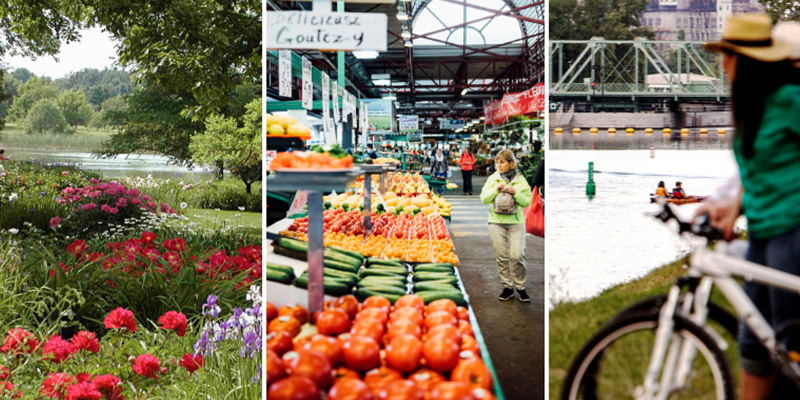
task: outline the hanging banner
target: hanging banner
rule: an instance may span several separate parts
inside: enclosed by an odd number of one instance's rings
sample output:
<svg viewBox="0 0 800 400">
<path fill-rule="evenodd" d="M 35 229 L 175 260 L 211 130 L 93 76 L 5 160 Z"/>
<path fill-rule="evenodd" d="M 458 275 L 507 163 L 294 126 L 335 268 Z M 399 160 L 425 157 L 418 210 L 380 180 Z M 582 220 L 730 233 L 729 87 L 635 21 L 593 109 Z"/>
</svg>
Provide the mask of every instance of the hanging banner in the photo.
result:
<svg viewBox="0 0 800 400">
<path fill-rule="evenodd" d="M 316 11 L 295 11 L 267 12 L 267 49 L 282 48 L 288 49 L 339 50 L 353 51 L 358 50 L 366 50 L 387 51 L 387 35 L 380 35 L 375 33 L 387 31 L 388 19 L 386 13 L 344 13 Z"/>
<path fill-rule="evenodd" d="M 337 81 L 332 81 L 332 90 L 333 112 L 333 120 L 336 122 L 340 122 L 342 118 L 341 117 L 339 106 L 339 87 Z"/>
<path fill-rule="evenodd" d="M 509 93 L 504 95 L 502 100 L 498 100 L 487 104 L 484 108 L 484 114 L 486 123 L 495 124 L 501 124 L 507 117 L 532 113 L 544 110 L 545 106 L 544 83 L 539 83 L 532 88 L 524 92 L 516 93 Z"/>
<path fill-rule="evenodd" d="M 336 125 L 331 117 L 324 120 L 324 139 L 325 143 L 330 144 L 337 144 L 336 135 Z"/>
<path fill-rule="evenodd" d="M 399 115 L 399 131 L 402 132 L 411 131 L 415 131 L 419 130 L 419 117 L 416 115 Z"/>
<path fill-rule="evenodd" d="M 279 51 L 279 95 L 285 97 L 291 97 L 291 93 L 292 89 L 291 85 L 292 81 L 291 51 L 283 49 Z"/>
<path fill-rule="evenodd" d="M 395 108 L 392 100 L 384 99 L 362 99 L 362 103 L 366 103 L 366 114 L 368 118 L 367 125 L 371 135 L 380 134 L 392 134 L 395 129 Z"/>
<path fill-rule="evenodd" d="M 461 129 L 465 127 L 465 120 L 451 119 L 440 119 L 439 121 L 440 125 L 440 129 L 453 129 L 453 130 L 457 129 Z"/>
<path fill-rule="evenodd" d="M 302 105 L 304 109 L 313 110 L 313 94 L 312 71 L 312 66 L 310 61 L 306 57 L 302 57 L 302 89 Z"/>
<path fill-rule="evenodd" d="M 363 102 L 361 102 L 360 115 L 361 113 L 361 128 L 364 135 L 366 135 L 369 129 L 369 121 L 366 104 Z"/>
<path fill-rule="evenodd" d="M 324 71 L 321 75 L 322 91 L 322 116 L 324 120 L 330 118 L 330 78 Z"/>
</svg>

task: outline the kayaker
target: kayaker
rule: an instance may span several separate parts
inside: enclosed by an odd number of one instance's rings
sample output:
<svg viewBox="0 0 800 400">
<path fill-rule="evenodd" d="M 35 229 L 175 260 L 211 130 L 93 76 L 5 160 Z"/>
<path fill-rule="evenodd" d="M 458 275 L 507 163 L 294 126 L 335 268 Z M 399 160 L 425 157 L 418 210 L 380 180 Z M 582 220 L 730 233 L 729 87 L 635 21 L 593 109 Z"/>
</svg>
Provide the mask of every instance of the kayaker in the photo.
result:
<svg viewBox="0 0 800 400">
<path fill-rule="evenodd" d="M 658 187 L 655 194 L 656 196 L 665 197 L 670 197 L 669 194 L 666 189 L 664 180 L 658 183 Z"/>
<path fill-rule="evenodd" d="M 678 180 L 675 184 L 676 187 L 672 189 L 672 197 L 676 199 L 694 199 L 697 197 L 695 196 L 687 196 L 684 189 L 682 187 L 682 182 Z"/>
</svg>

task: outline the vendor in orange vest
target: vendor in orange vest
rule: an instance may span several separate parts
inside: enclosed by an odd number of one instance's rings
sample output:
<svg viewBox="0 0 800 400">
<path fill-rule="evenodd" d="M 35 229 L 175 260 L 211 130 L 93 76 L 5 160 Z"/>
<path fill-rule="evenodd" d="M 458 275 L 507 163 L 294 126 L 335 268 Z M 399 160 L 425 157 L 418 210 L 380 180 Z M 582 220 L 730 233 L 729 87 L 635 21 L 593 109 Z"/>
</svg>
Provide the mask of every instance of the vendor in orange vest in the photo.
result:
<svg viewBox="0 0 800 400">
<path fill-rule="evenodd" d="M 474 167 L 475 160 L 473 155 L 467 146 L 465 146 L 462 152 L 459 162 L 461 169 L 463 181 L 463 187 L 464 195 L 473 195 L 472 178 L 472 174 Z"/>
</svg>

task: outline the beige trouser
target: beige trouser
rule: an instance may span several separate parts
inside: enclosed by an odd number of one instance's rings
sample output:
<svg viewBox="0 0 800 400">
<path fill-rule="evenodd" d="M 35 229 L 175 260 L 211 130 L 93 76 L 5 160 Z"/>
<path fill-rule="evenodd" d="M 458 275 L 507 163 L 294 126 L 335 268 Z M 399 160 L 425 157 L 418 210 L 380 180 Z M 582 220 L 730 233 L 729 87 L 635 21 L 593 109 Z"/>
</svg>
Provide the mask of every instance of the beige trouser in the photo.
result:
<svg viewBox="0 0 800 400">
<path fill-rule="evenodd" d="M 489 223 L 489 231 L 496 254 L 497 266 L 504 288 L 515 288 L 518 290 L 525 290 L 526 272 L 525 247 L 525 224 L 499 224 Z"/>
</svg>

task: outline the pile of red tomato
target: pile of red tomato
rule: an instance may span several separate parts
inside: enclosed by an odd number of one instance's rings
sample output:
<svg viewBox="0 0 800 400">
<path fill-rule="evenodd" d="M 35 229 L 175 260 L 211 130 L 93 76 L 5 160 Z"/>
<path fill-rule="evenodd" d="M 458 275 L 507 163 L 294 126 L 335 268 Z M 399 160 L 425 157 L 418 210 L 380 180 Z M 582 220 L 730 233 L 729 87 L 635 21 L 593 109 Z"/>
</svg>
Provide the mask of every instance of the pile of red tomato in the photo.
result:
<svg viewBox="0 0 800 400">
<path fill-rule="evenodd" d="M 327 304 L 325 310 L 314 317 L 318 334 L 297 338 L 302 324 L 309 320 L 309 313 L 300 306 L 284 306 L 279 309 L 267 302 L 268 335 L 267 340 L 267 397 L 271 400 L 320 400 L 324 391 L 330 400 L 495 400 L 492 391 L 493 383 L 491 373 L 480 358 L 478 346 L 470 324 L 467 310 L 446 299 L 434 301 L 426 306 L 419 296 L 411 294 L 398 299 L 393 308 L 388 299 L 378 296 L 367 298 L 362 305 L 351 295 L 341 297 Z"/>
<path fill-rule="evenodd" d="M 347 212 L 341 208 L 336 209 L 326 210 L 323 213 L 323 230 L 327 233 L 342 233 L 353 236 L 366 235 L 367 231 L 363 224 L 364 213 L 356 210 Z M 294 232 L 308 233 L 308 216 L 295 219 L 287 230 Z M 377 214 L 373 211 L 372 216 L 373 219 L 377 218 Z"/>
<path fill-rule="evenodd" d="M 431 230 L 432 240 L 450 240 L 450 238 L 443 218 L 440 216 L 438 217 L 429 219 L 430 226 Z"/>
<path fill-rule="evenodd" d="M 412 219 L 413 226 L 411 238 L 422 239 L 429 239 L 429 231 L 428 220 L 425 214 L 418 214 Z"/>
</svg>

